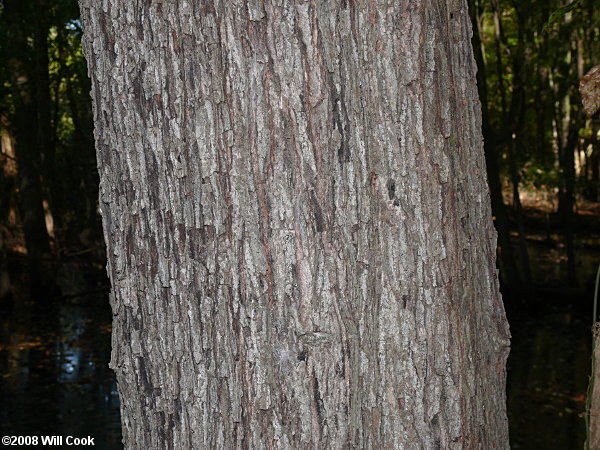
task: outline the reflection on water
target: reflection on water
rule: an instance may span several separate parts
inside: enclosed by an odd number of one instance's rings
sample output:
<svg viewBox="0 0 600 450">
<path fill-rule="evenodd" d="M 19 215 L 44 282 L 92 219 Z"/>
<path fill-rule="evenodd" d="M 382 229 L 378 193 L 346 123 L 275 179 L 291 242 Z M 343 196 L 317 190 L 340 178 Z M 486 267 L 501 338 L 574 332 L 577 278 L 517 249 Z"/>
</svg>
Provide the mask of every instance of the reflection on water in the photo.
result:
<svg viewBox="0 0 600 450">
<path fill-rule="evenodd" d="M 78 298 L 62 305 L 40 309 L 31 302 L 17 302 L 11 313 L 0 320 L 0 435 L 56 435 L 95 438 L 95 448 L 114 449 L 122 448 L 121 439 L 118 396 L 113 372 L 108 367 L 110 356 L 110 309 L 106 295 Z"/>
<path fill-rule="evenodd" d="M 534 275 L 535 283 L 540 286 L 557 285 L 568 278 L 567 249 L 561 242 L 561 236 L 552 234 L 548 236 L 529 235 L 528 250 L 531 263 L 531 269 Z M 600 236 L 588 236 L 584 238 L 578 238 L 575 258 L 577 277 L 580 283 L 590 284 L 594 281 L 599 261 L 600 247 Z M 514 241 L 515 249 L 518 242 Z"/>
<path fill-rule="evenodd" d="M 599 242 L 597 238 L 585 240 L 579 239 L 576 254 L 576 268 L 580 285 L 568 288 L 560 285 L 568 277 L 566 247 L 552 243 L 559 242 L 559 236 L 550 236 L 546 239 L 539 236 L 528 243 L 532 272 L 537 292 L 532 298 L 516 304 L 505 298 L 512 336 L 511 351 L 508 362 L 507 397 L 511 442 L 511 447 L 517 449 L 582 449 L 585 441 L 585 428 L 583 416 L 591 366 L 592 320 L 593 282 L 598 264 Z"/>
<path fill-rule="evenodd" d="M 508 362 L 508 377 L 507 396 L 511 442 L 511 447 L 515 449 L 582 449 L 585 438 L 584 419 L 580 416 L 585 410 L 585 400 L 591 363 L 591 327 L 579 314 L 570 312 L 567 303 L 563 305 L 548 305 L 525 316 L 511 318 L 512 346 Z"/>
</svg>

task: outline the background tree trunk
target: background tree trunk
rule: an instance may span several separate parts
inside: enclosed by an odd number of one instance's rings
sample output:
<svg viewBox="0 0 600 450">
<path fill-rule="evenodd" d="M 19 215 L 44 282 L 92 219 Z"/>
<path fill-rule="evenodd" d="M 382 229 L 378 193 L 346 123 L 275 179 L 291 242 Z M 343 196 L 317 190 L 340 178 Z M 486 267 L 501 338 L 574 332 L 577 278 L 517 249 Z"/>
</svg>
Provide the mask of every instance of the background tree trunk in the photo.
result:
<svg viewBox="0 0 600 450">
<path fill-rule="evenodd" d="M 478 0 L 474 0 L 470 5 L 470 16 L 473 29 L 472 42 L 475 60 L 477 64 L 477 83 L 482 115 L 482 131 L 484 139 L 484 150 L 492 212 L 495 218 L 494 223 L 498 238 L 498 252 L 500 271 L 500 275 L 504 283 L 504 294 L 508 289 L 515 298 L 522 289 L 522 281 L 517 267 L 510 235 L 509 221 L 503 197 L 496 141 L 498 133 L 491 124 L 488 103 L 486 65 L 481 42 L 481 17 L 484 11 Z"/>
<path fill-rule="evenodd" d="M 46 40 L 48 26 L 40 18 L 36 24 L 35 38 L 30 42 L 24 26 L 28 19 L 29 4 L 12 0 L 3 3 L 3 19 L 6 26 L 4 36 L 11 45 L 3 49 L 3 58 L 10 70 L 10 94 L 13 98 L 14 109 L 11 113 L 11 125 L 13 132 L 15 153 L 18 164 L 18 172 L 20 212 L 29 265 L 29 282 L 33 296 L 40 301 L 45 301 L 57 293 L 58 289 L 55 283 L 55 271 L 44 209 L 44 193 L 42 185 L 43 163 L 44 153 L 49 151 L 50 143 L 52 139 L 49 112 L 50 99 L 48 85 L 48 48 Z"/>
<path fill-rule="evenodd" d="M 346 1 L 260 1 L 146 2 L 81 0 L 85 49 L 92 81 L 102 209 L 114 314 L 112 367 L 116 370 L 121 398 L 124 441 L 129 448 L 509 448 L 504 392 L 509 335 L 495 269 L 495 242 L 485 170 L 467 2 L 438 0 L 381 4 Z"/>
</svg>

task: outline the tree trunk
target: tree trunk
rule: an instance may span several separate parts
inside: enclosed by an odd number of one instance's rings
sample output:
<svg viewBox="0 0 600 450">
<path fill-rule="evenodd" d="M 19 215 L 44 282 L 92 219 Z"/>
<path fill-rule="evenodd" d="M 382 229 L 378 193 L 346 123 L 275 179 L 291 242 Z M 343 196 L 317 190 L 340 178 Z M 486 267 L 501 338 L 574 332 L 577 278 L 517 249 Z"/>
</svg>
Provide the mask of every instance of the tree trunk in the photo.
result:
<svg viewBox="0 0 600 450">
<path fill-rule="evenodd" d="M 92 80 L 102 216 L 108 253 L 114 318 L 112 366 L 117 374 L 122 404 L 123 435 L 127 448 L 509 448 L 505 401 L 505 363 L 509 346 L 509 335 L 495 269 L 495 237 L 486 178 L 467 1 L 398 2 L 379 5 L 347 1 L 142 2 L 81 0 L 85 51 Z"/>
<path fill-rule="evenodd" d="M 503 31 L 500 2 L 495 0 L 492 3 L 495 40 L 496 66 L 498 84 L 501 100 L 501 112 L 502 122 L 499 134 L 500 140 L 505 142 L 508 156 L 508 164 L 513 196 L 513 210 L 516 218 L 519 240 L 518 246 L 522 276 L 518 277 L 525 282 L 518 286 L 519 291 L 530 288 L 531 282 L 531 276 L 522 209 L 519 186 L 520 178 L 517 167 L 515 147 L 516 145 L 515 138 L 520 136 L 519 130 L 524 119 L 523 89 L 521 71 L 523 52 L 522 34 L 519 21 L 519 44 L 513 57 L 512 72 L 511 101 L 510 108 L 507 104 L 507 90 L 503 81 L 505 68 L 502 55 L 502 44 L 507 42 Z"/>
<path fill-rule="evenodd" d="M 597 133 L 600 128 L 600 124 L 597 120 L 593 120 L 591 128 L 592 131 L 591 136 L 590 143 L 592 147 L 591 153 L 587 161 L 590 168 L 589 187 L 586 192 L 588 201 L 597 202 L 600 197 L 600 147 L 598 144 Z"/>
<path fill-rule="evenodd" d="M 43 171 L 42 162 L 43 152 L 48 149 L 50 126 L 48 112 L 49 98 L 43 98 L 48 92 L 41 66 L 48 56 L 41 53 L 47 52 L 47 45 L 41 43 L 48 35 L 43 35 L 41 22 L 36 28 L 36 39 L 28 35 L 23 24 L 30 20 L 27 4 L 13 0 L 4 2 L 4 8 L 2 17 L 7 41 L 12 45 L 3 50 L 10 76 L 10 93 L 12 97 L 14 110 L 10 114 L 10 124 L 15 141 L 14 146 L 18 167 L 20 214 L 29 263 L 29 282 L 33 296 L 38 300 L 47 300 L 58 292 L 55 282 L 55 271 L 43 204 L 44 198 L 41 175 Z"/>
<path fill-rule="evenodd" d="M 85 200 L 73 203 L 69 206 L 74 211 L 76 216 L 70 225 L 74 235 L 90 232 L 90 238 L 87 243 L 80 238 L 82 244 L 89 245 L 89 241 L 98 241 L 101 237 L 97 210 L 98 182 L 93 137 L 93 122 L 90 103 L 81 101 L 81 91 L 89 92 L 89 81 L 85 73 L 80 75 L 77 70 L 77 65 L 72 62 L 77 58 L 71 42 L 74 38 L 67 33 L 65 29 L 58 28 L 57 33 L 57 47 L 58 59 L 64 79 L 64 88 L 67 105 L 73 124 L 73 145 L 68 147 L 63 162 L 64 168 L 71 176 L 57 187 L 70 193 L 75 192 L 80 192 Z"/>
<path fill-rule="evenodd" d="M 470 16 L 473 29 L 472 42 L 477 69 L 477 84 L 482 114 L 482 129 L 484 140 L 484 151 L 488 182 L 490 193 L 492 211 L 495 218 L 494 223 L 498 238 L 497 252 L 499 257 L 500 274 L 504 283 L 503 292 L 510 292 L 512 298 L 520 294 L 522 285 L 515 259 L 511 240 L 508 216 L 503 197 L 496 144 L 497 138 L 491 123 L 488 104 L 486 68 L 486 64 L 481 44 L 480 29 L 480 22 L 483 12 L 478 1 L 473 1 L 470 5 Z"/>
</svg>

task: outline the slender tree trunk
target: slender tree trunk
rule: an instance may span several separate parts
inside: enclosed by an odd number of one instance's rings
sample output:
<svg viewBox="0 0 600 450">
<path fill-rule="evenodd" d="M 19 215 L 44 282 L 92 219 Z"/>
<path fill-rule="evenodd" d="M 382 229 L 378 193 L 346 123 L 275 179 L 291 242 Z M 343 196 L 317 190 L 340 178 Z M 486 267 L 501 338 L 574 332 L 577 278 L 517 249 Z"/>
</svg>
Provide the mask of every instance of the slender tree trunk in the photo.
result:
<svg viewBox="0 0 600 450">
<path fill-rule="evenodd" d="M 586 163 L 589 167 L 590 176 L 589 181 L 589 187 L 587 191 L 587 196 L 588 200 L 595 202 L 600 198 L 600 147 L 598 144 L 597 133 L 600 128 L 600 124 L 597 120 L 592 120 L 591 130 L 592 130 L 590 142 L 592 148 L 590 156 L 586 159 Z"/>
<path fill-rule="evenodd" d="M 559 166 L 561 171 L 561 183 L 558 194 L 557 216 L 560 224 L 563 229 L 567 258 L 567 275 L 569 283 L 577 284 L 574 246 L 574 242 L 575 170 L 575 158 L 574 154 L 578 143 L 578 131 L 583 120 L 581 111 L 577 118 L 573 119 L 571 113 L 571 97 L 569 92 L 565 92 L 558 103 L 560 109 L 556 110 L 556 116 Z"/>
<path fill-rule="evenodd" d="M 525 286 L 525 290 L 530 291 L 532 287 L 532 278 L 528 250 L 526 242 L 525 219 L 520 196 L 520 184 L 521 178 L 517 164 L 517 154 L 523 150 L 523 129 L 526 123 L 525 110 L 525 87 L 526 81 L 524 77 L 525 53 L 524 30 L 526 26 L 521 15 L 517 10 L 518 24 L 518 46 L 512 58 L 512 70 L 513 74 L 511 102 L 509 110 L 509 122 L 510 136 L 507 136 L 509 159 L 509 170 L 513 187 L 513 204 L 517 225 L 519 241 L 519 254 Z"/>
<path fill-rule="evenodd" d="M 12 194 L 15 190 L 16 184 L 16 175 L 17 169 L 13 143 L 13 138 L 7 124 L 6 116 L 0 114 L 0 188 L 0 223 L 5 224 L 9 223 L 9 218 L 12 212 L 15 208 Z M 9 311 L 9 298 L 12 297 L 11 292 L 11 281 L 8 266 L 8 251 L 7 238 L 9 235 L 9 229 L 4 225 L 0 225 L 0 310 L 5 311 Z"/>
<path fill-rule="evenodd" d="M 592 375 L 590 379 L 590 384 L 587 395 L 586 413 L 587 437 L 588 442 L 585 442 L 584 449 L 590 449 L 595 450 L 600 448 L 600 322 L 595 322 L 592 329 L 593 333 Z"/>
<path fill-rule="evenodd" d="M 122 404 L 123 435 L 127 448 L 509 448 L 504 388 L 509 336 L 495 268 L 495 236 L 486 181 L 480 115 L 466 1 L 395 2 L 382 5 L 349 1 L 137 2 L 110 0 L 103 3 L 81 0 L 85 48 L 92 80 L 103 223 L 108 250 L 114 319 L 112 367 L 116 370 Z"/>
<path fill-rule="evenodd" d="M 0 311 L 6 311 L 7 301 L 11 294 L 11 282 L 8 267 L 8 249 L 6 243 L 6 229 L 4 225 L 0 225 Z M 2 154 L 0 156 L 0 187 L 5 192 L 9 192 L 12 184 L 7 178 L 5 171 L 5 163 L 4 159 L 9 156 L 5 152 L 4 143 L 11 138 L 6 135 L 6 131 L 2 126 L 3 118 L 0 116 L 0 125 L 2 133 L 0 144 L 0 150 Z M 9 201 L 9 196 L 3 194 L 0 197 L 0 223 L 5 224 L 8 216 L 8 211 L 10 210 Z"/>
<path fill-rule="evenodd" d="M 498 234 L 498 249 L 500 273 L 504 283 L 503 292 L 509 291 L 512 295 L 520 292 L 521 281 L 514 255 L 513 247 L 510 236 L 509 220 L 503 197 L 498 158 L 498 154 L 495 143 L 496 137 L 490 121 L 487 90 L 487 78 L 486 73 L 487 69 L 481 43 L 480 16 L 483 12 L 478 1 L 471 3 L 470 11 L 472 24 L 474 29 L 472 40 L 475 60 L 478 68 L 477 77 L 477 83 L 482 112 L 482 128 L 484 140 L 484 149 L 492 211 L 495 218 L 494 224 Z"/>
<path fill-rule="evenodd" d="M 54 166 L 55 156 L 55 138 L 51 120 L 52 112 L 52 100 L 50 91 L 49 60 L 49 47 L 48 43 L 49 25 L 40 19 L 35 28 L 33 38 L 33 70 L 31 84 L 33 94 L 31 99 L 35 108 L 36 137 L 37 151 L 40 156 L 40 173 L 45 181 L 47 188 L 46 196 L 50 201 L 53 205 L 53 190 L 55 174 Z M 46 1 L 38 0 L 39 6 L 42 10 L 47 8 Z"/>
<path fill-rule="evenodd" d="M 561 175 L 561 184 L 559 189 L 557 214 L 560 224 L 563 228 L 567 255 L 567 265 L 568 281 L 572 284 L 577 284 L 574 244 L 574 225 L 575 187 L 576 176 L 575 171 L 575 151 L 578 145 L 580 128 L 583 123 L 583 114 L 580 108 L 578 113 L 573 113 L 572 104 L 575 94 L 573 90 L 577 87 L 577 63 L 578 55 L 570 48 L 555 70 L 562 85 L 558 83 L 556 89 L 558 94 L 555 111 L 555 117 L 557 129 L 558 151 L 558 159 Z M 567 28 L 563 35 L 566 39 L 573 39 L 575 32 Z M 567 18 L 565 22 L 569 23 L 572 19 Z"/>
<path fill-rule="evenodd" d="M 580 117 L 571 126 L 567 131 L 567 136 L 566 141 L 561 148 L 561 161 L 560 161 L 564 183 L 559 193 L 558 215 L 564 228 L 565 244 L 567 255 L 567 275 L 569 283 L 573 284 L 577 284 L 575 253 L 574 246 L 575 223 L 574 211 L 575 201 L 574 197 L 575 191 L 575 162 L 574 155 L 579 138 L 578 133 L 582 120 L 582 116 L 580 112 Z"/>
<path fill-rule="evenodd" d="M 526 283 L 519 286 L 529 289 L 531 281 L 531 275 L 524 225 L 524 221 L 519 188 L 520 178 L 517 167 L 516 157 L 514 149 L 516 142 L 517 129 L 521 127 L 520 121 L 524 120 L 523 113 L 522 94 L 523 90 L 522 86 L 521 63 L 523 48 L 522 37 L 519 32 L 519 46 L 513 61 L 513 77 L 512 92 L 510 109 L 507 104 L 507 90 L 503 81 L 504 77 L 504 66 L 502 54 L 502 44 L 505 40 L 502 24 L 500 4 L 498 0 L 492 1 L 495 38 L 496 66 L 501 102 L 502 123 L 499 135 L 502 142 L 506 143 L 510 180 L 512 185 L 513 203 L 513 210 L 515 215 L 519 240 L 518 247 L 523 276 L 521 277 Z"/>
<path fill-rule="evenodd" d="M 50 139 L 46 135 L 49 131 L 49 110 L 37 103 L 46 101 L 37 97 L 48 92 L 42 85 L 44 81 L 39 76 L 39 62 L 45 58 L 38 53 L 47 51 L 47 46 L 40 48 L 38 41 L 34 39 L 33 50 L 29 46 L 28 37 L 22 27 L 22 22 L 26 20 L 25 6 L 14 0 L 4 1 L 3 22 L 7 29 L 6 34 L 12 45 L 11 49 L 4 49 L 11 76 L 11 92 L 14 104 L 14 110 L 10 117 L 12 130 L 15 140 L 14 145 L 18 166 L 20 213 L 29 262 L 30 282 L 33 295 L 41 294 L 46 298 L 56 292 L 54 269 L 51 259 L 50 239 L 46 225 L 45 213 L 43 208 L 42 171 L 42 153 Z M 30 65 L 32 59 L 34 63 L 33 69 Z"/>
</svg>

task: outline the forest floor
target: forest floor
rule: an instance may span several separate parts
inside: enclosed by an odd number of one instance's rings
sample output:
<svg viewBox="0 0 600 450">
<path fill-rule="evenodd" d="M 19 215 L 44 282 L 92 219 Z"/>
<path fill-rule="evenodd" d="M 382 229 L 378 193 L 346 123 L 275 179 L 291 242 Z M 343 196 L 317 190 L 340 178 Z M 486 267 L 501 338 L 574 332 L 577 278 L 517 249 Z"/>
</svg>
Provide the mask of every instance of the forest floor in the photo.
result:
<svg viewBox="0 0 600 450">
<path fill-rule="evenodd" d="M 600 202 L 592 202 L 577 198 L 573 220 L 573 243 L 575 259 L 576 282 L 568 280 L 567 236 L 565 227 L 560 224 L 556 213 L 557 205 L 555 194 L 544 191 L 521 190 L 521 199 L 526 246 L 528 251 L 532 277 L 532 285 L 540 289 L 549 288 L 554 289 L 558 288 L 578 293 L 589 292 L 592 288 L 600 260 Z M 505 198 L 510 220 L 511 234 L 516 255 L 518 255 L 519 237 L 517 215 L 512 205 L 512 195 L 507 191 Z M 523 269 L 523 261 L 518 260 L 517 264 Z"/>
</svg>

